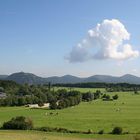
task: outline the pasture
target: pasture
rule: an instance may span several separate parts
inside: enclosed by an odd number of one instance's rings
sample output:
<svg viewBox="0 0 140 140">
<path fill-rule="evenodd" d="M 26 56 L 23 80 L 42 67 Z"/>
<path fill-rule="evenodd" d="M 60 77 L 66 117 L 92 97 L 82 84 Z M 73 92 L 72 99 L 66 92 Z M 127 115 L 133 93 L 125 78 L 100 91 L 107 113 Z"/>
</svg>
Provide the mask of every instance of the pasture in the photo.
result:
<svg viewBox="0 0 140 140">
<path fill-rule="evenodd" d="M 1 125 L 6 121 L 16 116 L 24 116 L 32 118 L 35 127 L 47 126 L 52 127 L 57 127 L 66 128 L 72 130 L 77 130 L 86 131 L 90 129 L 94 132 L 97 132 L 103 129 L 105 133 L 109 133 L 115 126 L 119 126 L 122 127 L 125 132 L 136 133 L 140 132 L 140 125 L 139 127 L 140 121 L 140 95 L 136 95 L 135 96 L 133 92 L 118 92 L 119 98 L 117 101 L 102 101 L 101 99 L 92 101 L 93 102 L 83 102 L 79 105 L 74 107 L 67 108 L 62 110 L 57 110 L 35 109 L 30 109 L 26 107 L 0 107 L 0 125 Z M 74 88 L 83 91 L 91 91 L 96 89 L 86 89 Z M 106 93 L 112 95 L 117 94 L 114 92 L 112 93 Z M 101 90 L 104 91 L 104 89 Z"/>
<path fill-rule="evenodd" d="M 10 140 L 8 139 L 13 140 L 98 140 L 96 139 L 101 140 L 135 140 L 135 137 L 137 136 L 129 135 L 117 135 L 119 136 L 113 135 L 91 135 L 79 134 L 81 135 L 77 134 L 70 134 L 54 133 L 49 133 L 34 131 L 5 131 L 1 130 L 0 133 L 0 140 Z M 138 135 L 137 137 L 139 137 Z"/>
</svg>

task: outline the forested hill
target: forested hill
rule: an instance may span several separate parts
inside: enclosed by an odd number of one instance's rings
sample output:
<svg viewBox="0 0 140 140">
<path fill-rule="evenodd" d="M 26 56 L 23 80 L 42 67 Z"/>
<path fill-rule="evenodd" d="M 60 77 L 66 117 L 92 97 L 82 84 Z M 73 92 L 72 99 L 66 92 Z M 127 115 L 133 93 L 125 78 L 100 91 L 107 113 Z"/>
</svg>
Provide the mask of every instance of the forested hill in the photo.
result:
<svg viewBox="0 0 140 140">
<path fill-rule="evenodd" d="M 31 73 L 28 73 L 20 72 L 18 73 L 14 73 L 8 76 L 6 75 L 0 75 L 0 79 L 3 80 L 11 80 L 16 82 L 20 84 L 26 84 L 24 83 L 33 84 L 44 84 L 50 82 L 53 84 L 60 83 L 85 83 L 89 82 L 104 83 L 125 83 L 136 84 L 140 84 L 140 77 L 135 76 L 133 75 L 127 74 L 120 77 L 113 76 L 107 75 L 96 75 L 85 78 L 82 78 L 70 75 L 65 75 L 60 77 L 56 76 L 54 76 L 46 78 L 40 77 L 35 75 Z"/>
</svg>

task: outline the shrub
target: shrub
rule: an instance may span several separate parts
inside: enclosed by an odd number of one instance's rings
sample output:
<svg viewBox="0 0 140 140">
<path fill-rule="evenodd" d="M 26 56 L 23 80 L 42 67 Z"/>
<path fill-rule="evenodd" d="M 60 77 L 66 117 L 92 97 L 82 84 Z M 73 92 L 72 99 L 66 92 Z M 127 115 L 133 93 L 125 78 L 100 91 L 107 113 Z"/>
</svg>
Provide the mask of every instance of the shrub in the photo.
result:
<svg viewBox="0 0 140 140">
<path fill-rule="evenodd" d="M 104 130 L 101 130 L 97 133 L 100 134 L 104 134 Z"/>
<path fill-rule="evenodd" d="M 112 129 L 112 134 L 118 134 L 118 135 L 122 134 L 123 130 L 121 127 L 114 127 L 113 131 Z"/>
<path fill-rule="evenodd" d="M 89 102 L 90 101 L 94 100 L 94 94 L 90 92 L 85 92 L 87 93 L 83 93 L 82 96 L 82 100 L 85 101 Z"/>
<path fill-rule="evenodd" d="M 103 94 L 105 95 L 102 96 L 102 100 L 105 101 L 112 101 L 114 99 L 111 99 L 110 95 Z"/>
<path fill-rule="evenodd" d="M 113 99 L 116 100 L 120 97 L 116 94 L 117 95 L 112 96 Z"/>
<path fill-rule="evenodd" d="M 55 101 L 51 101 L 53 102 L 50 102 L 50 109 L 54 110 L 57 109 L 57 103 Z"/>
<path fill-rule="evenodd" d="M 24 116 L 19 116 L 15 118 L 13 118 L 9 121 L 4 123 L 2 128 L 5 129 L 10 129 L 23 130 L 32 129 L 33 127 L 33 123 L 31 119 L 23 117 Z"/>
</svg>

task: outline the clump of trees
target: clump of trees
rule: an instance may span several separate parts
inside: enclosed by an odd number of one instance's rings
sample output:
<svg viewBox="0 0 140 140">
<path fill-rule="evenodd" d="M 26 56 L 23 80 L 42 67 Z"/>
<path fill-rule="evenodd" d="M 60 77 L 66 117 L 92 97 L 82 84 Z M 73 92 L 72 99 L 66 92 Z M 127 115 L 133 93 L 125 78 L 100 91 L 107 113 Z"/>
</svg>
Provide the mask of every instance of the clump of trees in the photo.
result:
<svg viewBox="0 0 140 140">
<path fill-rule="evenodd" d="M 94 93 L 88 92 L 82 94 L 82 100 L 84 101 L 88 101 L 86 102 L 94 100 Z"/>
<path fill-rule="evenodd" d="M 88 101 L 86 102 L 94 100 L 101 98 L 102 93 L 103 94 L 100 90 L 96 90 L 96 92 L 92 93 L 94 92 L 90 92 L 82 93 L 82 100 L 84 101 Z"/>
<path fill-rule="evenodd" d="M 104 94 L 102 97 L 103 101 L 112 101 L 111 97 L 109 96 L 111 95 Z"/>
<path fill-rule="evenodd" d="M 100 90 L 98 90 L 94 93 L 90 92 L 82 93 L 79 91 L 71 90 L 69 91 L 65 89 L 61 89 L 59 90 L 54 94 L 56 95 L 55 98 L 53 96 L 52 98 L 49 103 L 50 103 L 50 108 L 53 109 L 61 109 L 77 105 L 82 101 L 87 101 L 87 102 L 98 99 L 100 98 L 102 94 Z"/>
<path fill-rule="evenodd" d="M 116 100 L 120 97 L 116 94 L 115 95 L 111 97 L 111 96 L 107 94 L 103 94 L 102 98 L 104 102 L 105 101 L 111 101 Z"/>
<path fill-rule="evenodd" d="M 119 97 L 116 93 L 113 97 L 112 95 L 113 100 L 117 100 Z"/>
<path fill-rule="evenodd" d="M 103 133 L 104 135 L 104 130 L 103 129 L 99 131 L 98 134 L 102 135 Z"/>
<path fill-rule="evenodd" d="M 16 84 L 15 82 L 7 81 L 0 81 L 0 87 L 2 87 L 3 88 L 5 93 L 7 94 L 7 98 L 2 99 L 1 97 L 0 100 L 0 106 L 20 106 L 28 104 L 38 104 L 40 105 L 49 101 L 49 98 L 51 94 L 53 94 L 51 90 L 50 92 L 48 86 L 44 85 L 30 85 L 26 84 L 22 85 Z"/>
<path fill-rule="evenodd" d="M 67 91 L 66 89 L 61 89 L 57 91 L 56 94 L 56 98 L 54 98 L 54 99 L 50 101 L 50 108 L 53 109 L 61 109 L 66 108 L 72 106 L 78 105 L 82 100 L 82 96 L 80 92 L 78 91 L 73 91 L 75 90 L 71 91 Z"/>
<path fill-rule="evenodd" d="M 136 84 L 122 83 L 100 83 L 90 82 L 88 83 L 75 83 L 71 84 L 73 83 L 63 84 L 64 83 L 60 84 L 54 84 L 54 86 L 63 87 L 72 87 L 87 88 L 105 88 L 107 92 L 116 92 L 131 91 L 140 91 L 140 85 Z"/>
<path fill-rule="evenodd" d="M 116 134 L 119 135 L 123 133 L 123 131 L 122 127 L 114 127 L 112 131 L 112 134 Z"/>
<path fill-rule="evenodd" d="M 22 117 L 24 116 L 20 116 L 13 118 L 9 121 L 4 123 L 2 127 L 4 129 L 11 129 L 22 130 L 26 130 L 34 128 L 33 127 L 33 123 L 31 119 L 30 118 Z"/>
</svg>

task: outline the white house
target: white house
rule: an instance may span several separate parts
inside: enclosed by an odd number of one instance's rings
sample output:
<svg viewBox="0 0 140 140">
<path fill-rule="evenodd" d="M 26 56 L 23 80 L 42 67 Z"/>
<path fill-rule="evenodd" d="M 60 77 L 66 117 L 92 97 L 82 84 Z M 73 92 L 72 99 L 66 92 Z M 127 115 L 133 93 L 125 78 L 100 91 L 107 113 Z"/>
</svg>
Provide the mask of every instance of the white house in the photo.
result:
<svg viewBox="0 0 140 140">
<path fill-rule="evenodd" d="M 49 108 L 50 107 L 50 103 L 44 103 L 44 105 L 40 108 Z"/>
<path fill-rule="evenodd" d="M 28 104 L 27 107 L 32 108 L 39 108 L 38 104 Z"/>
</svg>

